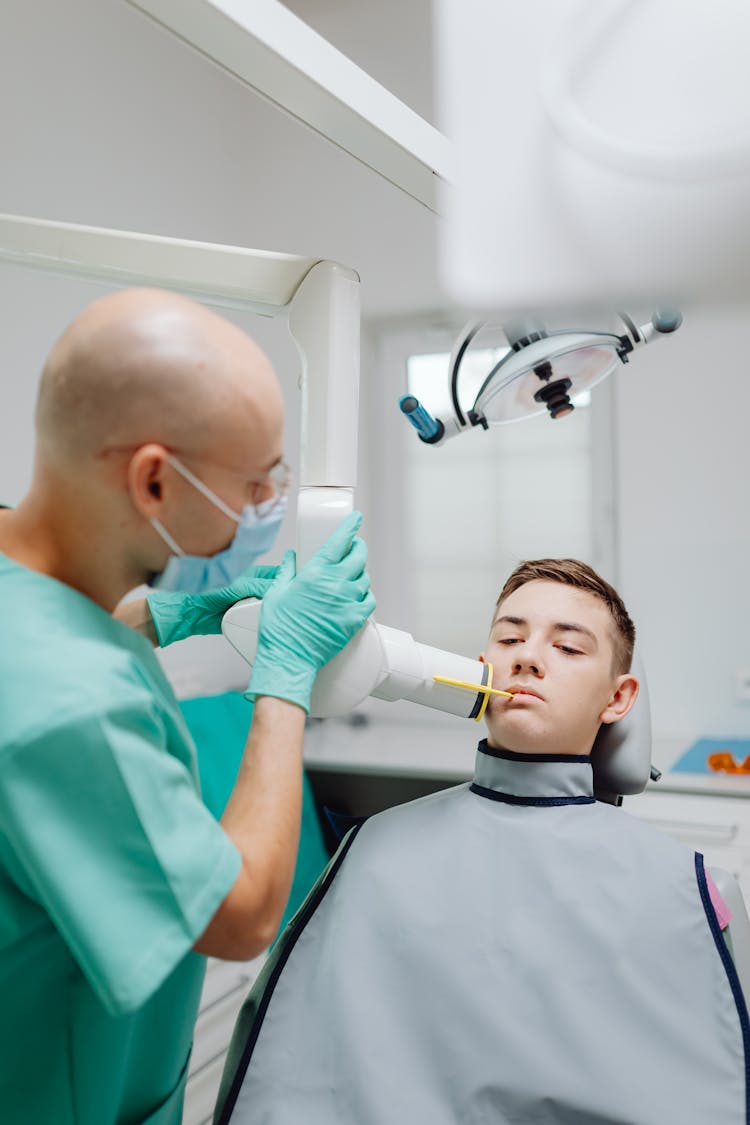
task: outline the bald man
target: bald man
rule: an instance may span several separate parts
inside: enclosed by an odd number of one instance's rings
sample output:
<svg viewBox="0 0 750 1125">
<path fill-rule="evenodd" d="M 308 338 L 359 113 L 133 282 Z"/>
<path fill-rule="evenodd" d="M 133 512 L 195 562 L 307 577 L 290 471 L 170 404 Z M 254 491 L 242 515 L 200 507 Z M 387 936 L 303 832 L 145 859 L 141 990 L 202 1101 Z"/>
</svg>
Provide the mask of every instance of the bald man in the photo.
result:
<svg viewBox="0 0 750 1125">
<path fill-rule="evenodd" d="M 269 361 L 243 331 L 185 298 L 153 290 L 130 290 L 107 296 L 82 312 L 54 346 L 43 372 L 36 411 L 37 441 L 32 486 L 16 509 L 0 511 L 0 997 L 0 1116 L 6 1125 L 177 1125 L 181 1118 L 184 1084 L 206 955 L 246 960 L 267 948 L 278 927 L 291 884 L 299 835 L 303 725 L 316 673 L 358 630 L 374 607 L 355 513 L 298 574 L 290 551 L 279 568 L 245 568 L 266 547 L 285 492 L 282 395 Z M 220 632 L 222 614 L 235 600 L 263 596 L 258 653 L 248 691 L 256 706 L 240 772 L 220 824 L 200 801 L 195 748 L 152 648 L 195 633 Z M 122 605 L 124 594 L 143 583 L 168 589 Z M 217 574 L 231 585 L 206 591 Z"/>
</svg>

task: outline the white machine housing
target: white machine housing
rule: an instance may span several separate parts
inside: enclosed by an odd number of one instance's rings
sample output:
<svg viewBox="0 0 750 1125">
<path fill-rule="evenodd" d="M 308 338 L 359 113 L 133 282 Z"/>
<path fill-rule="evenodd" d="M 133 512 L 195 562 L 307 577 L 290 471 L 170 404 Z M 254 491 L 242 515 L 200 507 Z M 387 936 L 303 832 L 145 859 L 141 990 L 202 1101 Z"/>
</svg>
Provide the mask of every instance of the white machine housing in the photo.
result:
<svg viewBox="0 0 750 1125">
<path fill-rule="evenodd" d="M 404 699 L 461 717 L 474 718 L 480 710 L 484 694 L 438 682 L 433 677 L 438 676 L 483 686 L 487 682 L 488 664 L 416 642 L 409 633 L 370 620 L 351 642 L 319 672 L 312 692 L 310 714 L 314 719 L 346 715 L 369 696 L 388 701 Z M 225 614 L 222 624 L 224 634 L 251 667 L 255 659 L 261 603 L 254 598 L 237 603 Z"/>
</svg>

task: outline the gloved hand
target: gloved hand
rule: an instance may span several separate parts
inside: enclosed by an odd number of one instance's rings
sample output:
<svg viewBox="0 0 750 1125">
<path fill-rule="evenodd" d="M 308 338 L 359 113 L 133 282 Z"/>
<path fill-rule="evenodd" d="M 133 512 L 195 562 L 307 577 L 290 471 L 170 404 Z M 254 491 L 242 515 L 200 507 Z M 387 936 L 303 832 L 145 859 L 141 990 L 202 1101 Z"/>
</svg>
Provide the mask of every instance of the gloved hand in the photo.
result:
<svg viewBox="0 0 750 1125">
<path fill-rule="evenodd" d="M 220 634 L 223 614 L 238 601 L 252 597 L 263 598 L 281 569 L 275 566 L 248 567 L 231 585 L 199 594 L 186 594 L 178 592 L 151 592 L 146 598 L 161 648 L 177 641 L 195 635 Z"/>
<path fill-rule="evenodd" d="M 306 565 L 296 574 L 296 554 L 291 550 L 285 554 L 278 576 L 262 602 L 257 653 L 246 697 L 252 699 L 260 695 L 276 696 L 294 703 L 309 712 L 311 691 L 318 671 L 343 648 L 362 626 L 376 605 L 366 568 L 367 550 L 365 543 L 355 535 L 363 519 L 358 511 L 347 517 Z"/>
</svg>

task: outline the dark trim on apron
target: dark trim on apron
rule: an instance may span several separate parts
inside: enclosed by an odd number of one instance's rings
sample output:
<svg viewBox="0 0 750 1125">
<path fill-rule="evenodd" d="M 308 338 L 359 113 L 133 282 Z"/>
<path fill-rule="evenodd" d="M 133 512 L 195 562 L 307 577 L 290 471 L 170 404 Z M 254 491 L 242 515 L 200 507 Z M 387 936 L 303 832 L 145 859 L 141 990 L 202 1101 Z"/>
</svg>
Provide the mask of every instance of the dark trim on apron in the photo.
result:
<svg viewBox="0 0 750 1125">
<path fill-rule="evenodd" d="M 315 894 L 310 896 L 300 914 L 299 919 L 289 939 L 284 945 L 264 991 L 235 1075 L 221 1111 L 221 1115 L 213 1125 L 228 1125 L 247 1071 L 268 1008 L 279 977 L 289 958 L 299 937 L 312 917 L 330 886 L 362 825 L 358 824 L 352 829 Z"/>
<path fill-rule="evenodd" d="M 695 852 L 695 870 L 702 903 L 717 950 L 724 966 L 736 1006 L 742 1033 L 745 1062 L 745 1113 L 746 1125 L 750 1125 L 750 1021 L 744 996 L 735 965 L 723 936 L 709 893 L 704 865 L 704 858 L 701 853 Z"/>
<path fill-rule="evenodd" d="M 553 807 L 567 805 L 583 805 L 596 803 L 596 797 L 587 795 L 564 797 L 525 797 L 506 793 L 482 786 L 474 782 L 469 786 L 470 791 L 482 797 L 503 803 L 520 806 Z"/>
<path fill-rule="evenodd" d="M 543 763 L 554 762 L 591 764 L 591 755 L 555 754 L 527 754 L 489 747 L 485 738 L 478 743 L 478 752 L 503 760 L 518 762 L 530 762 Z"/>
</svg>

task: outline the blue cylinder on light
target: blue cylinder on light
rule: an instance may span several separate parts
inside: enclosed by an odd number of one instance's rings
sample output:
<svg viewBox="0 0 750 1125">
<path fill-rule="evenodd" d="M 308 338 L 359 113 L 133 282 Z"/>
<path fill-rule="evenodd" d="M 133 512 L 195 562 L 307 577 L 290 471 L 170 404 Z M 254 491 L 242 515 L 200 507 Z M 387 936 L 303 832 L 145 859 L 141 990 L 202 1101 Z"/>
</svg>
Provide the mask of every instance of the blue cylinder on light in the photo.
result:
<svg viewBox="0 0 750 1125">
<path fill-rule="evenodd" d="M 432 416 L 419 402 L 415 396 L 408 394 L 401 397 L 399 401 L 399 406 L 402 412 L 408 419 L 417 431 L 420 438 L 427 443 L 434 443 L 440 440 L 444 433 L 443 424 Z"/>
</svg>

